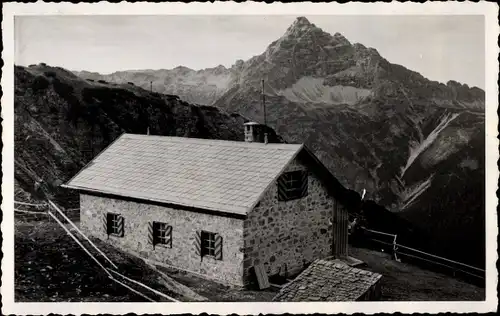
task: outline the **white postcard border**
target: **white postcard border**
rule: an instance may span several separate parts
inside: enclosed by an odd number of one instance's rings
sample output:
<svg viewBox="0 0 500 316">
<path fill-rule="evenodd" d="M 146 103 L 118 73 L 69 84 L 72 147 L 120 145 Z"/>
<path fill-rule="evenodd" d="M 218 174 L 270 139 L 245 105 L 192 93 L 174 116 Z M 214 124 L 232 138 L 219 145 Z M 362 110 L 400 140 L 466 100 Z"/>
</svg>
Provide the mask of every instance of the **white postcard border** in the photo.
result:
<svg viewBox="0 0 500 316">
<path fill-rule="evenodd" d="M 93 4 L 49 3 L 38 2 L 33 4 L 9 3 L 3 5 L 3 17 L 2 28 L 4 48 L 2 56 L 4 62 L 2 78 L 2 116 L 3 120 L 2 179 L 2 205 L 3 219 L 1 227 L 3 237 L 2 250 L 2 312 L 6 314 L 95 314 L 107 313 L 112 314 L 135 313 L 140 314 L 151 313 L 172 314 L 189 313 L 198 314 L 204 312 L 211 314 L 306 313 L 343 313 L 350 314 L 356 312 L 371 314 L 382 312 L 425 313 L 450 312 L 487 312 L 497 310 L 497 236 L 498 232 L 496 211 L 497 203 L 496 191 L 499 174 L 497 166 L 498 157 L 498 119 L 496 111 L 498 107 L 498 53 L 497 38 L 499 31 L 497 16 L 499 7 L 493 3 L 449 2 L 419 3 L 318 3 L 268 4 L 249 2 L 239 4 L 231 3 L 123 3 L 115 4 L 102 2 Z M 14 237 L 13 216 L 14 176 L 13 149 L 14 139 L 13 130 L 14 34 L 14 15 L 58 15 L 72 15 L 92 14 L 97 15 L 156 15 L 160 14 L 209 15 L 324 15 L 328 14 L 337 15 L 485 15 L 486 71 L 486 166 L 488 171 L 486 175 L 486 273 L 486 300 L 482 302 L 389 302 L 337 303 L 14 303 Z"/>
</svg>

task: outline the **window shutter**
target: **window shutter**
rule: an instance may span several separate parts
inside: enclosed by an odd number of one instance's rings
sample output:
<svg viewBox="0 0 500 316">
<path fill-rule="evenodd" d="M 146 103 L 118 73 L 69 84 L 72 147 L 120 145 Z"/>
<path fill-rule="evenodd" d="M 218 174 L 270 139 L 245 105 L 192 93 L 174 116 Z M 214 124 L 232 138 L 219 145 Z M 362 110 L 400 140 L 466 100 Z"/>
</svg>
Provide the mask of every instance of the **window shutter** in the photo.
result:
<svg viewBox="0 0 500 316">
<path fill-rule="evenodd" d="M 223 247 L 223 237 L 218 234 L 216 234 L 215 239 L 214 251 L 214 255 L 216 260 L 222 260 L 223 256 L 223 251 L 222 253 Z"/>
<path fill-rule="evenodd" d="M 278 178 L 278 200 L 281 201 L 285 201 L 287 200 L 286 183 L 286 173 Z"/>
<path fill-rule="evenodd" d="M 197 255 L 201 257 L 202 256 L 201 247 L 201 233 L 200 231 L 196 231 L 195 239 L 194 244 L 195 250 Z"/>
<path fill-rule="evenodd" d="M 308 191 L 308 171 L 293 171 L 282 174 L 277 180 L 278 194 L 278 201 L 286 201 L 294 199 L 301 198 L 307 195 Z"/>
<path fill-rule="evenodd" d="M 301 172 L 301 181 L 302 185 L 300 193 L 300 197 L 303 197 L 307 195 L 308 185 L 308 172 Z"/>
<path fill-rule="evenodd" d="M 110 228 L 109 230 L 108 214 L 103 214 L 103 228 L 105 232 L 109 239 Z"/>
<path fill-rule="evenodd" d="M 118 231 L 117 235 L 120 237 L 123 237 L 124 235 L 124 218 L 123 216 L 119 216 L 118 219 Z"/>
<path fill-rule="evenodd" d="M 154 228 L 154 222 L 149 222 L 148 225 L 148 243 L 152 245 L 154 250 L 155 246 L 156 242 L 155 243 Z"/>
<path fill-rule="evenodd" d="M 169 246 L 167 247 L 172 248 L 172 226 L 167 226 L 166 231 L 166 246 Z"/>
</svg>

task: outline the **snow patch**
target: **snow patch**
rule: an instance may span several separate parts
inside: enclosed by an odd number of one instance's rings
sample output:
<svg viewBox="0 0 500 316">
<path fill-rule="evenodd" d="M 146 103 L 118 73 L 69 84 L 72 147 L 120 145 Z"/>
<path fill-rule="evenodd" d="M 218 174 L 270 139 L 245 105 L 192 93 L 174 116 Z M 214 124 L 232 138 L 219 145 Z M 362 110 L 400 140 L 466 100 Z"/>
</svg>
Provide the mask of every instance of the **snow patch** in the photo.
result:
<svg viewBox="0 0 500 316">
<path fill-rule="evenodd" d="M 372 95 L 372 91 L 368 89 L 363 89 L 350 86 L 344 86 L 340 85 L 332 86 L 328 86 L 324 85 L 324 78 L 316 78 L 307 76 L 301 78 L 291 87 L 277 91 L 277 95 L 282 96 L 292 102 L 299 103 L 315 103 L 338 104 L 345 104 L 352 105 L 367 97 Z"/>
<path fill-rule="evenodd" d="M 434 176 L 434 174 L 432 174 L 427 180 L 423 181 L 412 186 L 402 192 L 402 199 L 404 204 L 403 205 L 401 209 L 402 210 L 406 209 L 409 206 L 424 192 L 431 186 L 432 180 Z"/>
<path fill-rule="evenodd" d="M 401 179 L 404 175 L 404 174 L 413 163 L 420 154 L 434 142 L 439 135 L 448 125 L 451 122 L 457 117 L 459 116 L 459 112 L 451 115 L 448 113 L 443 116 L 440 122 L 436 127 L 426 138 L 419 142 L 412 142 L 410 149 L 410 155 L 407 162 L 406 166 L 401 170 Z"/>
<path fill-rule="evenodd" d="M 422 155 L 421 161 L 423 166 L 428 167 L 438 162 L 442 161 L 446 159 L 451 155 L 455 153 L 459 150 L 461 146 L 467 145 L 471 138 L 474 131 L 470 130 L 462 130 L 458 129 L 453 131 L 453 133 L 448 132 L 442 136 L 437 139 Z"/>
<path fill-rule="evenodd" d="M 475 170 L 479 168 L 479 164 L 477 160 L 473 159 L 465 159 L 461 161 L 460 166 L 462 168 L 468 168 L 472 170 Z"/>
</svg>

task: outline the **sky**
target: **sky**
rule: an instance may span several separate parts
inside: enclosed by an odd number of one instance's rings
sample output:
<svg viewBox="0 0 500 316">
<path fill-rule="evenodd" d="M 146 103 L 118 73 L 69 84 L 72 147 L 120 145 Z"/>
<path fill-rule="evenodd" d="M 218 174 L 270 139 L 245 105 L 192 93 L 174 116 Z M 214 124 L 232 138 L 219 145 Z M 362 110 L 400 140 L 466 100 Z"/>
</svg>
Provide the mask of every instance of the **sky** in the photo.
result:
<svg viewBox="0 0 500 316">
<path fill-rule="evenodd" d="M 24 66 L 44 62 L 52 66 L 58 66 L 71 70 L 95 71 L 104 74 L 120 70 L 143 69 L 170 69 L 182 65 L 196 70 L 223 65 L 229 68 L 238 59 L 246 60 L 265 51 L 268 45 L 279 38 L 294 21 L 297 16 L 248 16 L 214 15 L 210 16 L 166 15 L 142 16 L 15 16 L 15 64 Z M 332 35 L 338 31 L 352 43 L 358 43 L 377 49 L 382 56 L 392 63 L 400 64 L 430 79 L 445 83 L 450 79 L 485 89 L 485 44 L 484 17 L 479 15 L 459 16 L 444 15 L 424 16 L 396 16 L 392 15 L 362 16 L 333 15 L 323 16 L 305 16 L 309 21 Z"/>
</svg>

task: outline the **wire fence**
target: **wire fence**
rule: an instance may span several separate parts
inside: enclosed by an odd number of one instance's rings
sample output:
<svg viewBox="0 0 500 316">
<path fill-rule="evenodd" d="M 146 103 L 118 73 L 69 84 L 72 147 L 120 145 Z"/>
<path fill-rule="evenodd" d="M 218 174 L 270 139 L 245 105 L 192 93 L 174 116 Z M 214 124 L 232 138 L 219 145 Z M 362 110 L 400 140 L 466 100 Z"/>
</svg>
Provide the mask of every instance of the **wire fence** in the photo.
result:
<svg viewBox="0 0 500 316">
<path fill-rule="evenodd" d="M 31 203 L 18 201 L 14 201 L 14 211 L 17 217 L 23 220 L 28 221 L 37 221 L 42 219 L 50 222 L 54 221 L 52 217 L 48 215 L 47 211 L 49 208 L 49 203 Z M 79 221 L 80 213 L 80 208 L 73 208 L 67 209 L 59 208 L 62 213 L 73 221 Z"/>
<path fill-rule="evenodd" d="M 135 294 L 138 295 L 151 302 L 165 301 L 172 302 L 179 302 L 178 300 L 150 287 L 150 286 L 126 276 L 119 272 L 119 267 L 114 264 L 106 255 L 103 251 L 96 246 L 68 217 L 63 210 L 50 200 L 48 201 L 46 214 L 53 218 L 56 223 L 63 228 L 66 232 L 84 251 L 90 258 L 94 260 L 99 267 L 107 274 L 109 279 L 118 284 L 126 288 Z M 106 267 L 106 263 L 101 261 L 96 258 L 97 256 L 92 254 L 91 250 L 92 248 L 112 267 Z M 67 228 L 63 221 L 67 222 L 84 240 L 80 240 L 71 230 Z M 83 244 L 86 242 L 92 247 L 87 247 Z M 144 291 L 149 292 L 147 296 Z"/>
<path fill-rule="evenodd" d="M 484 269 L 446 258 L 425 252 L 421 250 L 410 247 L 397 243 L 397 235 L 363 228 L 363 236 L 374 244 L 371 245 L 385 252 L 386 251 L 391 254 L 393 259 L 402 262 L 406 262 L 418 265 L 433 270 L 453 275 L 455 277 L 459 277 L 475 283 L 483 284 L 486 276 Z"/>
</svg>

